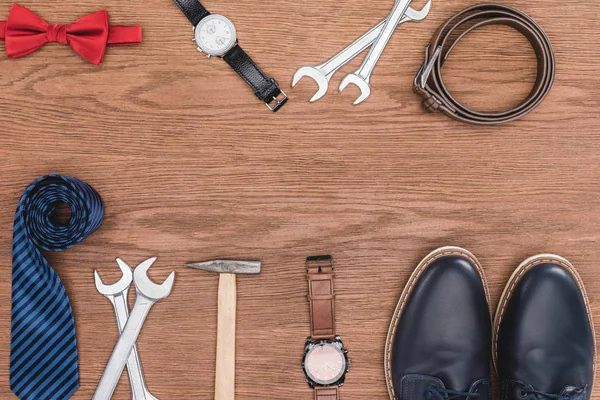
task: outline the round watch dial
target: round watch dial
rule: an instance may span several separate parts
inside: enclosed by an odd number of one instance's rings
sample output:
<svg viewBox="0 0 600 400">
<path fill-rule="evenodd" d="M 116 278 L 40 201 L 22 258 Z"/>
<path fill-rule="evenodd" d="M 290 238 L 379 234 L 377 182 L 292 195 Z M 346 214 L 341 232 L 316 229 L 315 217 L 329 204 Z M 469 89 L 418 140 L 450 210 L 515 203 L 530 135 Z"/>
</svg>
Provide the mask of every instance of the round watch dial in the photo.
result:
<svg viewBox="0 0 600 400">
<path fill-rule="evenodd" d="M 332 343 L 319 343 L 310 349 L 306 355 L 304 367 L 308 377 L 316 383 L 322 385 L 330 385 L 335 383 L 342 377 L 346 370 L 346 359 L 343 352 L 339 347 Z"/>
<path fill-rule="evenodd" d="M 223 56 L 237 43 L 237 37 L 235 27 L 231 21 L 225 17 L 217 14 L 211 14 L 200 21 L 195 30 L 195 36 L 196 42 L 202 51 L 210 55 L 217 56 Z"/>
</svg>

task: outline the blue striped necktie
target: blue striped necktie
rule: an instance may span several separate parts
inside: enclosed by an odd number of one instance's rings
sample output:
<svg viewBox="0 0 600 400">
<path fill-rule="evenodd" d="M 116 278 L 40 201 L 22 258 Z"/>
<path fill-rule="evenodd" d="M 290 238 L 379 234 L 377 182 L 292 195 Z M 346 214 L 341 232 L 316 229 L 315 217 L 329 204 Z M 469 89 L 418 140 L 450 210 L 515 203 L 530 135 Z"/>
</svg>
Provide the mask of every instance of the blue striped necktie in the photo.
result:
<svg viewBox="0 0 600 400">
<path fill-rule="evenodd" d="M 100 226 L 104 212 L 102 200 L 96 191 L 86 183 L 75 178 L 58 175 L 47 175 L 36 180 L 26 188 L 18 204 L 14 221 L 13 239 L 11 339 L 10 378 L 11 389 L 21 400 L 60 400 L 70 398 L 79 387 L 78 355 L 73 314 L 67 294 L 61 280 L 41 253 L 41 249 L 49 251 L 65 250 L 82 241 Z M 72 210 L 68 222 L 61 223 L 56 220 L 56 210 L 60 204 L 65 204 Z"/>
</svg>

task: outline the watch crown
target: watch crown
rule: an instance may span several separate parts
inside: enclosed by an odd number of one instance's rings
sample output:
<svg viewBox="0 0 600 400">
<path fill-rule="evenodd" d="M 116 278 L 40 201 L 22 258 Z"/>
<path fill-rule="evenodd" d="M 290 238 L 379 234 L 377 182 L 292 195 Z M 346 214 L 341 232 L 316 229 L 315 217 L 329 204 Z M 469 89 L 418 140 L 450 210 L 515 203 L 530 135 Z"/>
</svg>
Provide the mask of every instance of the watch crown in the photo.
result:
<svg viewBox="0 0 600 400">
<path fill-rule="evenodd" d="M 196 42 L 196 38 L 194 38 L 196 37 L 192 38 L 192 42 Z"/>
<path fill-rule="evenodd" d="M 197 51 L 201 53 L 203 52 L 201 48 L 199 47 L 197 47 Z"/>
<path fill-rule="evenodd" d="M 209 54 L 208 53 L 207 58 L 211 58 L 211 55 Z"/>
</svg>

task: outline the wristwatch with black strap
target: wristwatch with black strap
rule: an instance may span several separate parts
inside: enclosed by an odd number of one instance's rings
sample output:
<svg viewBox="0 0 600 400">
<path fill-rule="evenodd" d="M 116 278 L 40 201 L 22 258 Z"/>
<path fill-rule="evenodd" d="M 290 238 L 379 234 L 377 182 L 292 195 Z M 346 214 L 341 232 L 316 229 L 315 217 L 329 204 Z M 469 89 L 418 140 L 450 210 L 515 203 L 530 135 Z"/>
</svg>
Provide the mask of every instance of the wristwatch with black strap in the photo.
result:
<svg viewBox="0 0 600 400">
<path fill-rule="evenodd" d="M 339 400 L 339 389 L 343 384 L 351 362 L 347 355 L 347 351 L 344 347 L 341 337 L 336 335 L 335 321 L 334 269 L 332 256 L 309 256 L 306 261 L 306 267 L 309 290 L 308 298 L 310 305 L 311 335 L 306 340 L 302 366 L 309 386 L 315 390 L 315 400 Z"/>
<path fill-rule="evenodd" d="M 231 21 L 222 15 L 212 14 L 197 0 L 174 0 L 194 27 L 195 41 L 200 52 L 206 53 L 208 57 L 214 56 L 222 58 L 239 74 L 254 91 L 256 96 L 267 105 L 270 110 L 274 112 L 278 111 L 288 100 L 287 96 L 279 87 L 276 81 L 265 74 L 243 49 L 239 46 L 235 27 Z"/>
</svg>

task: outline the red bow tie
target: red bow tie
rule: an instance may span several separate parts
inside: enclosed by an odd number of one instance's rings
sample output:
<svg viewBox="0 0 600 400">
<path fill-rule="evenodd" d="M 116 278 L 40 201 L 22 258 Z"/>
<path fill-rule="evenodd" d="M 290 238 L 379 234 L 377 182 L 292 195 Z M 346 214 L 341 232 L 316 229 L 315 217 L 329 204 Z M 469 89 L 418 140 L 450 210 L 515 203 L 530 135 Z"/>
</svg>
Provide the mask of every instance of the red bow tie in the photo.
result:
<svg viewBox="0 0 600 400">
<path fill-rule="evenodd" d="M 70 45 L 74 51 L 92 63 L 98 65 L 103 61 L 106 45 L 124 45 L 142 42 L 142 28 L 138 26 L 133 27 L 119 26 L 109 26 L 107 11 L 99 11 L 83 17 L 69 25 L 50 24 L 28 9 L 18 4 L 13 4 L 6 22 L 0 21 L 0 39 L 6 40 L 6 53 L 8 57 L 17 58 L 30 54 L 49 42 L 57 42 Z"/>
</svg>

